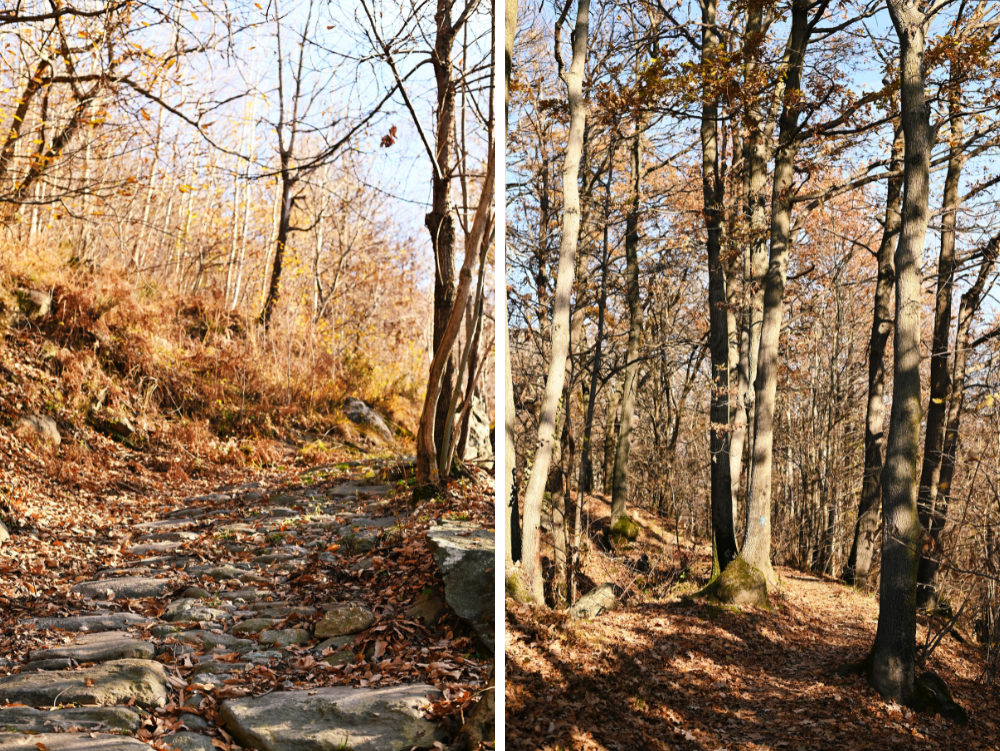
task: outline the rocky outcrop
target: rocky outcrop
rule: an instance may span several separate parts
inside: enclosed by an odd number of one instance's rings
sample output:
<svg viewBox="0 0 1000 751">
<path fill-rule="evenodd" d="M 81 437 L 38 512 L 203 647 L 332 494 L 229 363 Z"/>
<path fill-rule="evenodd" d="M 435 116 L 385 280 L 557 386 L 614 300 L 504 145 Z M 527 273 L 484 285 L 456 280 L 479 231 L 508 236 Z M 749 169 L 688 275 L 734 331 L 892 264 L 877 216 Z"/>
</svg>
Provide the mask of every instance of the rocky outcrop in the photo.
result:
<svg viewBox="0 0 1000 751">
<path fill-rule="evenodd" d="M 427 541 L 444 580 L 446 601 L 459 616 L 473 625 L 483 642 L 491 652 L 495 651 L 494 641 L 494 596 L 495 538 L 494 533 L 477 527 L 473 524 L 465 522 L 450 522 L 433 526 L 427 531 Z"/>
<path fill-rule="evenodd" d="M 378 433 L 387 441 L 392 439 L 392 432 L 383 418 L 370 407 L 362 401 L 352 397 L 345 399 L 343 414 L 352 422 L 370 428 Z"/>
<path fill-rule="evenodd" d="M 240 745 L 262 751 L 329 751 L 342 748 L 357 751 L 401 751 L 413 748 L 431 748 L 434 744 L 434 724 L 423 718 L 423 711 L 436 691 L 432 686 L 417 684 L 383 689 L 359 690 L 345 687 L 323 688 L 306 691 L 278 692 L 255 698 L 229 700 L 223 703 L 219 713 L 220 720 Z"/>
</svg>

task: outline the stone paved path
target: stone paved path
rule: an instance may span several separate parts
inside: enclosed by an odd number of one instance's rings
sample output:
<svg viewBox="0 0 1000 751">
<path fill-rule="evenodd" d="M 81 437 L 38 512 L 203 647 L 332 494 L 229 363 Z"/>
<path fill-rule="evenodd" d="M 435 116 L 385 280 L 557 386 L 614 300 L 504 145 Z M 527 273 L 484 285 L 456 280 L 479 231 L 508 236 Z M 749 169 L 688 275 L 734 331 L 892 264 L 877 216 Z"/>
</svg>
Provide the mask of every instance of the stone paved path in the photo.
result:
<svg viewBox="0 0 1000 751">
<path fill-rule="evenodd" d="M 0 671 L 0 750 L 123 751 L 148 747 L 197 751 L 244 747 L 270 751 L 348 749 L 375 751 L 433 747 L 442 730 L 423 715 L 432 704 L 456 698 L 458 685 L 486 682 L 486 653 L 471 628 L 463 637 L 467 656 L 448 660 L 461 627 L 437 586 L 402 592 L 403 572 L 417 569 L 415 531 L 422 535 L 427 519 L 410 511 L 404 486 L 396 497 L 394 483 L 374 480 L 372 467 L 358 464 L 311 471 L 296 486 L 274 489 L 254 482 L 184 499 L 178 508 L 164 508 L 156 519 L 133 527 L 124 564 L 98 569 L 96 576 L 75 583 L 58 613 L 29 621 L 43 644 Z"/>
</svg>

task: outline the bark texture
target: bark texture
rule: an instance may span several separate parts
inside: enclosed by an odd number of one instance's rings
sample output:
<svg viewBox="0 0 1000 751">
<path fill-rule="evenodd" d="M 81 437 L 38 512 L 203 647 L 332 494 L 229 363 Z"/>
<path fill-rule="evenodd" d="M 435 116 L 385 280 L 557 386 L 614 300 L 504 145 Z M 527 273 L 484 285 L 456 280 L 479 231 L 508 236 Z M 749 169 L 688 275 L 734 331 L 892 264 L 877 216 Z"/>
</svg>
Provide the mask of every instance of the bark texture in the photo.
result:
<svg viewBox="0 0 1000 751">
<path fill-rule="evenodd" d="M 895 254 L 896 282 L 893 396 L 882 481 L 884 530 L 882 537 L 879 621 L 873 647 L 870 683 L 884 698 L 902 703 L 911 699 L 914 688 L 916 613 L 916 572 L 922 532 L 917 513 L 917 488 L 916 467 L 921 421 L 920 346 L 921 308 L 921 264 L 928 220 L 929 160 L 932 145 L 928 106 L 925 101 L 924 36 L 925 16 L 913 0 L 887 0 L 887 6 L 900 43 L 901 122 L 904 132 L 904 183 L 900 234 Z"/>
<path fill-rule="evenodd" d="M 884 424 L 885 351 L 892 328 L 892 292 L 895 279 L 894 255 L 900 222 L 899 207 L 903 181 L 901 176 L 888 179 L 883 233 L 877 253 L 878 271 L 875 294 L 873 320 L 869 346 L 868 387 L 864 445 L 865 462 L 862 487 L 852 546 L 844 573 L 845 583 L 861 587 L 867 583 L 878 528 L 881 502 L 881 472 L 883 464 Z M 897 125 L 892 148 L 891 171 L 898 171 L 902 165 L 903 137 L 902 128 Z"/>
<path fill-rule="evenodd" d="M 645 118 L 639 118 L 631 150 L 632 189 L 626 219 L 625 251 L 626 255 L 626 283 L 630 322 L 626 354 L 626 362 L 620 424 L 614 467 L 612 489 L 611 520 L 613 524 L 626 515 L 628 459 L 632 437 L 632 426 L 638 389 L 639 355 L 643 324 L 643 314 L 640 297 L 638 253 L 638 229 L 641 194 L 642 138 L 645 127 Z"/>
<path fill-rule="evenodd" d="M 565 363 L 568 352 L 571 299 L 580 222 L 579 175 L 586 118 L 586 104 L 583 97 L 583 85 L 589 28 L 589 0 L 578 0 L 576 20 L 572 37 L 572 62 L 564 77 L 567 87 L 570 123 L 563 175 L 563 225 L 553 307 L 550 360 L 539 418 L 536 450 L 530 476 L 524 497 L 523 569 L 530 596 L 539 604 L 544 602 L 539 533 L 542 503 L 554 445 L 557 412 L 565 378 Z"/>
<path fill-rule="evenodd" d="M 729 350 L 731 333 L 727 302 L 725 270 L 722 261 L 722 212 L 723 184 L 720 175 L 718 144 L 718 95 L 714 90 L 712 69 L 718 56 L 719 40 L 716 23 L 717 5 L 715 0 L 707 0 L 702 7 L 702 34 L 703 102 L 700 135 L 702 154 L 702 181 L 709 277 L 709 342 L 713 383 L 710 407 L 710 483 L 713 550 L 713 575 L 721 572 L 736 558 L 737 550 L 733 521 L 733 503 L 730 458 L 730 396 L 731 380 Z"/>
</svg>

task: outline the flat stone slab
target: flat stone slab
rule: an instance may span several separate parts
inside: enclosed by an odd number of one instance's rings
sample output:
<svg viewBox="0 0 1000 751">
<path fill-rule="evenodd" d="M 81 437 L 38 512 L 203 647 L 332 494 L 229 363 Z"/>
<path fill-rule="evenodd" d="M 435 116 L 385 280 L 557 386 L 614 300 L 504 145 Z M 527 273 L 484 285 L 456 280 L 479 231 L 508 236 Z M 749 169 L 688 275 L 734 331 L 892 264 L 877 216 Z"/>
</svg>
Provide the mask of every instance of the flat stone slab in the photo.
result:
<svg viewBox="0 0 1000 751">
<path fill-rule="evenodd" d="M 102 600 L 158 597 L 171 588 L 173 583 L 168 579 L 145 577 L 125 577 L 117 579 L 109 579 L 79 583 L 73 587 L 70 591 L 80 593 L 83 597 Z"/>
<path fill-rule="evenodd" d="M 204 735 L 195 732 L 185 731 L 161 738 L 160 742 L 163 746 L 172 748 L 176 751 L 216 751 L 216 747 L 212 744 L 211 739 Z"/>
<path fill-rule="evenodd" d="M 48 707 L 58 703 L 107 706 L 125 702 L 134 697 L 137 705 L 147 708 L 164 706 L 167 701 L 167 675 L 161 663 L 150 660 L 127 659 L 103 663 L 94 667 L 74 671 L 26 673 L 0 678 L 0 702 L 18 703 L 36 707 Z"/>
<path fill-rule="evenodd" d="M 139 539 L 143 541 L 156 542 L 184 542 L 196 540 L 200 537 L 200 534 L 193 532 L 174 530 L 172 531 L 157 531 L 141 536 Z"/>
<path fill-rule="evenodd" d="M 332 751 L 336 749 L 351 749 L 355 751 L 400 751 L 413 748 L 433 747 L 435 724 L 423 718 L 423 710 L 429 704 L 428 695 L 438 695 L 433 687 L 421 684 L 382 689 L 322 688 L 305 691 L 275 692 L 260 697 L 224 701 L 219 713 L 220 720 L 240 745 L 263 751 Z"/>
<path fill-rule="evenodd" d="M 29 667 L 37 661 L 44 660 L 72 659 L 79 663 L 97 663 L 130 658 L 148 660 L 155 656 L 155 648 L 151 643 L 135 639 L 115 631 L 81 635 L 76 639 L 75 643 L 41 650 L 32 650 L 29 655 Z"/>
<path fill-rule="evenodd" d="M 164 515 L 166 519 L 195 519 L 204 516 L 208 513 L 209 509 L 201 507 L 185 507 L 169 512 Z"/>
<path fill-rule="evenodd" d="M 0 734 L 0 751 L 38 751 L 41 747 L 51 751 L 149 751 L 149 746 L 133 738 L 120 735 L 102 734 L 93 736 L 79 733 L 54 733 L 24 734 L 15 733 L 13 734 Z"/>
<path fill-rule="evenodd" d="M 156 552 L 160 553 L 173 551 L 181 547 L 185 543 L 181 542 L 158 542 L 136 545 L 127 549 L 128 552 L 134 555 L 145 555 L 149 553 Z"/>
<path fill-rule="evenodd" d="M 254 649 L 257 645 L 251 640 L 238 638 L 227 634 L 216 634 L 209 631 L 198 629 L 178 633 L 173 636 L 180 642 L 201 645 L 210 649 L 220 646 L 239 652 L 245 652 Z"/>
<path fill-rule="evenodd" d="M 200 576 L 207 575 L 215 581 L 220 581 L 239 578 L 248 574 L 248 570 L 229 564 L 211 564 L 207 565 L 191 567 L 189 571 L 190 574 Z"/>
<path fill-rule="evenodd" d="M 140 530 L 152 530 L 163 531 L 184 529 L 199 524 L 198 520 L 190 519 L 179 519 L 175 520 L 169 519 L 165 519 L 133 525 L 133 528 Z"/>
<path fill-rule="evenodd" d="M 211 493 L 208 494 L 183 498 L 181 502 L 190 503 L 202 503 L 223 502 L 231 500 L 231 496 L 224 493 Z"/>
<path fill-rule="evenodd" d="M 155 619 L 131 613 L 103 613 L 94 615 L 47 618 L 38 618 L 30 620 L 39 630 L 46 629 L 57 629 L 72 632 L 92 632 L 92 633 L 123 630 L 131 626 L 148 623 Z M 104 584 L 104 582 L 91 582 L 91 584 Z"/>
<path fill-rule="evenodd" d="M 125 707 L 83 707 L 46 711 L 25 707 L 0 708 L 0 731 L 12 731 L 41 733 L 52 729 L 64 730 L 71 727 L 84 728 L 88 730 L 108 729 L 135 733 L 141 726 L 141 718 L 137 713 Z"/>
</svg>

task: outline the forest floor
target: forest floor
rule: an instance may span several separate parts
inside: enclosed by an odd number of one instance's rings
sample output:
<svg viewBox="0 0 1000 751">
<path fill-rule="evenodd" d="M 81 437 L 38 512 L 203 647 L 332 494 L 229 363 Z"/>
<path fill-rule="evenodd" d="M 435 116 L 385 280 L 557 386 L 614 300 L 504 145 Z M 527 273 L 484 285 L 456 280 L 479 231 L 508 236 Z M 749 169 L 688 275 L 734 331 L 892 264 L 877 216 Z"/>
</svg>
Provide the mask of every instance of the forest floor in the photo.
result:
<svg viewBox="0 0 1000 751">
<path fill-rule="evenodd" d="M 82 427 L 72 445 L 89 447 L 73 455 L 41 445 L 0 424 L 0 500 L 11 535 L 0 543 L 0 749 L 174 749 L 202 751 L 240 748 L 241 743 L 267 749 L 329 710 L 304 705 L 319 691 L 347 688 L 389 692 L 382 714 L 407 732 L 449 741 L 487 682 L 492 656 L 442 599 L 443 582 L 424 535 L 438 520 L 462 520 L 493 530 L 493 474 L 472 467 L 467 478 L 450 483 L 443 498 L 412 505 L 412 459 L 384 449 L 368 455 L 350 449 L 326 451 L 326 466 L 304 466 L 298 447 L 289 442 L 270 465 L 240 468 L 184 458 L 185 472 L 172 469 L 186 452 L 153 440 L 140 451 Z M 291 694 L 304 702 L 302 715 L 270 739 L 252 735 L 277 720 Z M 225 702 L 257 700 L 270 716 L 226 716 Z M 349 746 L 368 730 L 361 722 L 343 742 Z M 10 380 L 0 394 L 17 407 Z M 295 748 L 313 748 L 300 737 Z"/>
<path fill-rule="evenodd" d="M 964 727 L 881 700 L 862 677 L 838 677 L 835 668 L 864 658 L 873 642 L 878 618 L 878 600 L 838 582 L 779 566 L 780 591 L 772 594 L 773 610 L 723 608 L 691 597 L 711 570 L 711 549 L 659 528 L 654 518 L 639 511 L 633 517 L 644 526 L 638 542 L 622 556 L 599 550 L 600 529 L 607 527 L 609 508 L 600 498 L 587 498 L 585 509 L 591 535 L 583 566 L 581 592 L 609 580 L 627 590 L 619 607 L 589 620 L 571 621 L 564 611 L 538 610 L 507 600 L 505 632 L 506 668 L 505 736 L 508 749 L 770 751 L 808 749 L 1000 749 L 1000 704 L 996 689 L 976 682 L 982 665 L 980 649 L 967 639 L 944 638 L 919 670 L 932 670 L 945 679 L 955 698 L 970 713 L 970 724 Z M 920 619 L 917 647 L 940 629 L 940 623 Z M 653 570 L 642 574 L 636 557 L 646 552 Z"/>
</svg>

